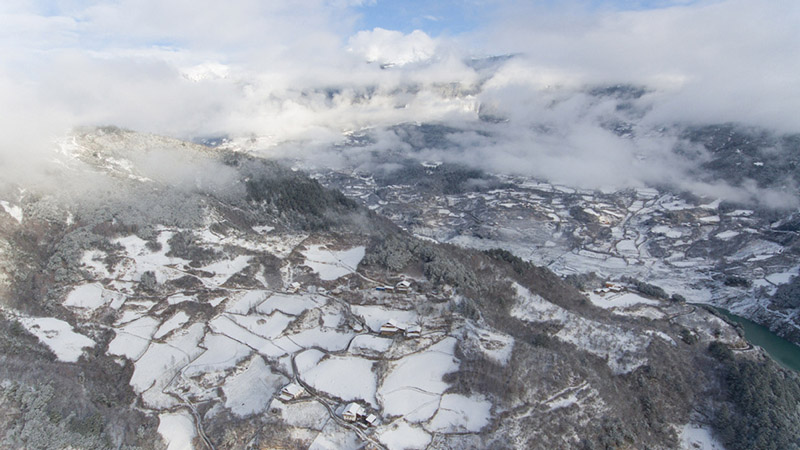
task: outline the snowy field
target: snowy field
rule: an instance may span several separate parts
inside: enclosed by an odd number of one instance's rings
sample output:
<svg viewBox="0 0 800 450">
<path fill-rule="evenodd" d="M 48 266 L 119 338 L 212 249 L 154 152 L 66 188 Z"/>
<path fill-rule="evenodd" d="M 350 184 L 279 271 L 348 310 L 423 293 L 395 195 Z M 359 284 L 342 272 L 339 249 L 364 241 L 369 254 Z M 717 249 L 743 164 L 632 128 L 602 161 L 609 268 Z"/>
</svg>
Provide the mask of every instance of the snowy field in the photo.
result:
<svg viewBox="0 0 800 450">
<path fill-rule="evenodd" d="M 642 304 L 656 306 L 661 305 L 661 302 L 651 299 L 646 298 L 632 292 L 614 293 L 608 293 L 604 295 L 601 295 L 594 292 L 590 292 L 587 294 L 589 299 L 594 305 L 605 309 L 618 308 L 623 308 Z"/>
<path fill-rule="evenodd" d="M 322 245 L 310 245 L 307 250 L 301 252 L 306 259 L 304 264 L 309 267 L 318 274 L 321 280 L 330 281 L 355 272 L 356 268 L 363 258 L 365 254 L 365 247 L 361 246 L 352 248 L 347 250 L 337 251 L 330 250 Z"/>
<path fill-rule="evenodd" d="M 697 424 L 690 423 L 684 426 L 680 434 L 681 449 L 686 450 L 725 450 L 722 444 L 715 439 L 708 428 Z"/>
<path fill-rule="evenodd" d="M 29 332 L 35 336 L 56 355 L 59 360 L 67 362 L 76 362 L 83 353 L 85 348 L 90 348 L 95 346 L 95 342 L 89 338 L 74 331 L 71 325 L 64 321 L 55 318 L 37 317 L 21 317 L 17 319 L 26 329 Z"/>
</svg>

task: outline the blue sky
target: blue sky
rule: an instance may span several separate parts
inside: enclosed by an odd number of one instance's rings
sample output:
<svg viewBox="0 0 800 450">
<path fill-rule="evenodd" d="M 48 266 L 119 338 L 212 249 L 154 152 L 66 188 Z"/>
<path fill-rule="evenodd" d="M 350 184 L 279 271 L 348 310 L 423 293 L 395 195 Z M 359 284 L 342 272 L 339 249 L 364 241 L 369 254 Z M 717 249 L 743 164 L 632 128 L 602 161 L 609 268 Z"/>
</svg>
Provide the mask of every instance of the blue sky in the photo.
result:
<svg viewBox="0 0 800 450">
<path fill-rule="evenodd" d="M 373 2 L 367 2 L 354 8 L 362 15 L 358 25 L 362 29 L 382 28 L 401 31 L 406 33 L 419 29 L 433 36 L 446 35 L 454 35 L 472 31 L 488 20 L 498 9 L 521 7 L 525 9 L 538 9 L 555 13 L 566 10 L 575 13 L 589 14 L 606 11 L 644 10 L 665 8 L 673 6 L 697 3 L 697 0 L 578 0 L 574 1 L 554 0 L 520 1 L 510 0 L 377 0 Z"/>
<path fill-rule="evenodd" d="M 432 1 L 428 0 L 384 1 L 379 0 L 372 4 L 368 4 L 355 8 L 363 15 L 360 24 L 363 29 L 381 28 L 396 30 L 408 33 L 418 28 L 433 36 L 444 34 L 452 35 L 472 31 L 493 8 L 486 2 L 481 2 L 466 0 L 452 0 Z"/>
</svg>

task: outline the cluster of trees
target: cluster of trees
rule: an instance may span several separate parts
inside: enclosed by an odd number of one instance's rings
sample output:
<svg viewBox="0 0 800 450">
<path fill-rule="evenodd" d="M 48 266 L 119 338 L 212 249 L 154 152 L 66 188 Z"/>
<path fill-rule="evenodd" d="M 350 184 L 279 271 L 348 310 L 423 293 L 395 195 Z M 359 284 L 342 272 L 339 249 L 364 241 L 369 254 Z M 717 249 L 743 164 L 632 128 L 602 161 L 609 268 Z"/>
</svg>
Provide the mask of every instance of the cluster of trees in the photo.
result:
<svg viewBox="0 0 800 450">
<path fill-rule="evenodd" d="M 455 163 L 444 163 L 434 167 L 425 167 L 415 160 L 408 159 L 400 162 L 401 168 L 380 172 L 375 175 L 375 180 L 380 186 L 397 185 L 415 185 L 419 190 L 439 194 L 451 195 L 471 191 L 496 188 L 502 186 L 500 181 L 480 170 Z"/>
<path fill-rule="evenodd" d="M 75 363 L 62 363 L 19 323 L 0 314 L 0 381 L 0 409 L 4 412 L 0 417 L 0 448 L 19 448 L 38 449 L 61 448 L 101 449 L 112 448 L 156 448 L 161 441 L 156 431 L 158 420 L 130 407 L 135 398 L 129 383 L 119 381 L 129 379 L 133 370 L 132 364 L 121 365 L 105 354 L 102 342 L 110 336 L 101 337 L 97 347 Z"/>
<path fill-rule="evenodd" d="M 669 298 L 669 296 L 666 291 L 662 288 L 658 286 L 644 282 L 635 278 L 629 277 L 622 277 L 621 280 L 622 282 L 630 284 L 639 292 L 645 295 L 655 298 L 665 300 Z"/>
<path fill-rule="evenodd" d="M 773 295 L 773 301 L 779 306 L 783 308 L 795 308 L 800 307 L 800 276 L 793 276 L 789 283 L 780 285 Z"/>
<path fill-rule="evenodd" d="M 473 269 L 454 254 L 460 252 L 457 248 L 445 245 L 440 245 L 398 234 L 394 234 L 381 240 L 371 248 L 364 260 L 365 264 L 379 267 L 398 272 L 415 265 L 420 268 L 428 279 L 435 284 L 448 284 L 458 288 L 471 289 L 478 289 L 480 282 Z"/>
<path fill-rule="evenodd" d="M 779 369 L 772 361 L 756 361 L 742 357 L 736 357 L 725 344 L 715 341 L 709 345 L 708 351 L 720 365 L 723 404 L 713 412 L 712 424 L 725 447 L 732 450 L 757 449 L 771 450 L 800 448 L 800 377 L 795 373 Z"/>
<path fill-rule="evenodd" d="M 341 215 L 357 210 L 358 206 L 354 201 L 344 196 L 341 192 L 326 189 L 317 181 L 304 176 L 290 174 L 276 177 L 271 172 L 250 178 L 246 183 L 247 200 L 268 205 L 274 212 L 287 218 L 296 225 L 309 230 L 325 230 L 336 224 L 341 219 Z"/>
<path fill-rule="evenodd" d="M 172 235 L 168 241 L 169 249 L 167 256 L 182 258 L 191 261 L 191 265 L 195 267 L 203 266 L 220 258 L 220 253 L 213 249 L 204 246 L 191 232 L 179 231 Z"/>
<path fill-rule="evenodd" d="M 796 156 L 800 147 L 800 135 L 796 134 L 778 135 L 765 129 L 731 124 L 722 124 L 688 128 L 681 137 L 690 143 L 703 145 L 712 158 L 702 163 L 702 167 L 717 178 L 721 178 L 734 185 L 738 185 L 755 180 L 760 187 L 782 189 L 787 183 L 796 184 L 800 179 L 800 163 Z"/>
</svg>

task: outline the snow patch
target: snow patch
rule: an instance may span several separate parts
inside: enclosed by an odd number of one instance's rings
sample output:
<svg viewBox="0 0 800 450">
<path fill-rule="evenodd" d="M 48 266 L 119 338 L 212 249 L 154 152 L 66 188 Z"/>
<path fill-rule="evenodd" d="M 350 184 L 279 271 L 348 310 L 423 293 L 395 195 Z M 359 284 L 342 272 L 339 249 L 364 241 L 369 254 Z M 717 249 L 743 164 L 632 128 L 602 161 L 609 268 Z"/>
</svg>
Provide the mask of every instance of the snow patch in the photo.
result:
<svg viewBox="0 0 800 450">
<path fill-rule="evenodd" d="M 63 304 L 66 306 L 94 310 L 110 302 L 118 308 L 121 304 L 125 297 L 122 294 L 104 289 L 99 283 L 90 283 L 78 286 L 71 291 L 67 296 Z"/>
<path fill-rule="evenodd" d="M 208 323 L 209 327 L 216 333 L 225 335 L 248 346 L 261 354 L 271 358 L 276 358 L 285 355 L 287 351 L 269 340 L 252 333 L 239 325 L 226 316 L 219 316 Z"/>
<path fill-rule="evenodd" d="M 144 354 L 136 362 L 130 383 L 136 393 L 142 393 L 147 391 L 147 395 L 143 395 L 144 402 L 149 406 L 158 408 L 171 406 L 176 402 L 173 398 L 162 392 L 174 376 L 187 364 L 203 351 L 198 345 L 203 336 L 204 330 L 204 324 L 194 324 L 188 329 L 173 337 L 166 343 L 152 343 Z"/>
<path fill-rule="evenodd" d="M 240 418 L 263 412 L 267 409 L 271 398 L 287 380 L 281 375 L 274 373 L 260 356 L 255 356 L 244 371 L 227 379 L 222 388 L 226 398 L 225 406 Z"/>
<path fill-rule="evenodd" d="M 169 319 L 162 324 L 153 336 L 155 339 L 159 339 L 165 336 L 174 330 L 179 328 L 188 322 L 189 318 L 188 314 L 184 311 L 180 311 L 175 314 Z"/>
<path fill-rule="evenodd" d="M 187 376 L 191 377 L 206 373 L 221 371 L 234 367 L 241 361 L 248 357 L 253 352 L 250 348 L 226 336 L 209 333 L 204 338 L 201 346 L 206 349 L 201 355 L 184 368 L 183 373 Z"/>
<path fill-rule="evenodd" d="M 317 301 L 309 295 L 296 295 L 282 294 L 278 293 L 269 297 L 257 306 L 256 310 L 260 313 L 269 315 L 276 311 L 280 311 L 286 314 L 293 315 L 298 315 L 304 312 L 305 310 L 310 309 L 318 305 Z"/>
<path fill-rule="evenodd" d="M 562 308 L 547 301 L 540 296 L 532 293 L 526 288 L 516 283 L 512 283 L 517 293 L 518 300 L 511 310 L 511 315 L 522 320 L 532 322 L 544 322 L 553 321 L 561 323 L 567 320 L 569 313 Z"/>
<path fill-rule="evenodd" d="M 390 450 L 425 449 L 431 441 L 431 437 L 428 433 L 421 429 L 410 425 L 404 421 L 400 421 L 381 431 L 377 438 Z"/>
<path fill-rule="evenodd" d="M 408 324 L 416 323 L 418 319 L 417 313 L 414 311 L 394 310 L 374 305 L 353 305 L 351 309 L 353 313 L 362 317 L 365 321 L 367 326 L 374 332 L 379 332 L 382 325 L 386 324 L 388 321 L 393 320 L 397 322 Z"/>
<path fill-rule="evenodd" d="M 298 427 L 316 430 L 322 430 L 329 419 L 329 415 L 327 410 L 323 405 L 316 401 L 309 401 L 286 403 L 276 399 L 270 404 L 270 410 L 278 412 L 283 420 L 290 426 Z"/>
<path fill-rule="evenodd" d="M 246 268 L 249 264 L 252 256 L 241 255 L 231 260 L 224 260 L 212 263 L 201 268 L 202 271 L 210 272 L 214 274 L 210 279 L 210 283 L 217 286 L 223 284 L 232 276 Z"/>
<path fill-rule="evenodd" d="M 13 205 L 6 201 L 0 201 L 0 204 L 7 213 L 19 223 L 22 223 L 24 217 L 23 215 L 23 211 L 21 207 L 17 205 Z"/>
<path fill-rule="evenodd" d="M 264 301 L 269 294 L 267 291 L 261 290 L 249 290 L 229 301 L 226 305 L 225 311 L 232 313 L 246 315 L 251 309 Z"/>
<path fill-rule="evenodd" d="M 159 415 L 159 425 L 157 430 L 167 444 L 167 450 L 187 450 L 193 448 L 192 442 L 196 434 L 194 421 L 192 417 L 188 412 L 182 411 L 175 413 L 163 413 Z"/>
<path fill-rule="evenodd" d="M 418 421 L 424 421 L 430 419 L 436 411 L 440 397 L 449 386 L 443 379 L 445 374 L 458 370 L 458 360 L 453 356 L 456 343 L 456 338 L 448 337 L 421 352 L 406 356 L 392 363 L 390 369 L 378 391 L 377 397 L 383 405 L 384 413 L 388 415 L 405 416 L 407 420 Z"/>
<path fill-rule="evenodd" d="M 331 356 L 320 360 L 311 368 L 306 361 L 300 368 L 300 363 L 296 360 L 302 379 L 314 388 L 347 401 L 362 400 L 373 406 L 377 405 L 375 398 L 377 379 L 373 370 L 374 361 L 354 356 Z"/>
<path fill-rule="evenodd" d="M 226 317 L 230 319 L 240 326 L 252 333 L 265 338 L 270 339 L 278 337 L 295 318 L 284 314 L 280 312 L 275 312 L 268 316 L 255 314 L 246 316 L 234 314 L 227 314 Z"/>
<path fill-rule="evenodd" d="M 346 349 L 354 337 L 354 333 L 350 332 L 343 333 L 328 329 L 314 328 L 310 328 L 295 334 L 288 336 L 293 342 L 302 347 L 308 348 L 311 347 L 318 347 L 330 351 L 337 351 Z"/>
<path fill-rule="evenodd" d="M 606 309 L 618 307 L 628 307 L 640 304 L 653 305 L 655 306 L 660 305 L 660 302 L 650 299 L 645 298 L 637 294 L 628 292 L 619 294 L 611 294 L 601 295 L 591 292 L 587 294 L 589 299 L 595 306 Z"/>
<path fill-rule="evenodd" d="M 142 317 L 114 330 L 117 336 L 109 343 L 107 354 L 122 356 L 135 361 L 147 350 L 154 332 L 158 326 L 158 321 L 151 317 Z"/>
<path fill-rule="evenodd" d="M 58 359 L 65 362 L 76 362 L 83 353 L 83 348 L 90 348 L 95 346 L 95 342 L 91 339 L 81 334 L 75 332 L 70 324 L 59 319 L 43 317 L 21 317 L 17 319 L 26 329 L 29 332 L 37 337 L 41 343 L 51 349 Z"/>
<path fill-rule="evenodd" d="M 467 330 L 466 339 L 486 356 L 497 363 L 503 365 L 507 364 L 512 354 L 514 342 L 514 338 L 508 335 L 492 331 L 469 324 Z"/>
<path fill-rule="evenodd" d="M 689 423 L 684 426 L 680 434 L 681 448 L 689 450 L 725 450 L 724 446 L 714 438 L 709 428 L 704 427 L 698 424 Z"/>
<path fill-rule="evenodd" d="M 372 352 L 379 353 L 385 352 L 392 346 L 392 339 L 365 334 L 361 335 L 355 336 L 351 342 L 349 351 L 355 354 L 363 354 Z"/>
<path fill-rule="evenodd" d="M 578 316 L 572 315 L 565 325 L 556 335 L 559 339 L 573 344 L 577 347 L 606 360 L 608 365 L 615 374 L 627 373 L 646 363 L 644 351 L 649 343 L 650 339 L 615 326 L 588 320 Z"/>
<path fill-rule="evenodd" d="M 469 397 L 457 394 L 443 394 L 439 407 L 439 410 L 430 422 L 428 428 L 433 431 L 446 433 L 461 432 L 478 432 L 489 423 L 491 407 L 491 403 L 482 396 Z"/>
<path fill-rule="evenodd" d="M 347 250 L 337 251 L 328 250 L 322 245 L 311 245 L 308 249 L 302 252 L 305 259 L 304 265 L 308 266 L 319 276 L 321 280 L 330 281 L 355 272 L 358 265 L 365 255 L 365 247 L 361 246 L 352 248 Z"/>
</svg>

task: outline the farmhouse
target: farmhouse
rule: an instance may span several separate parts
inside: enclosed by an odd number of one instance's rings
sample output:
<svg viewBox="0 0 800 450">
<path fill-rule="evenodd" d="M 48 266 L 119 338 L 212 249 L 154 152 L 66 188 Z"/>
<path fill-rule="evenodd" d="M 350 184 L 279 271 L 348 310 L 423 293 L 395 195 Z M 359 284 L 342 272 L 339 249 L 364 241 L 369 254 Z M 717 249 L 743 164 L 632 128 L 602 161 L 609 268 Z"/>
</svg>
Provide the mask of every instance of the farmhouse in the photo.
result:
<svg viewBox="0 0 800 450">
<path fill-rule="evenodd" d="M 409 292 L 411 287 L 411 283 L 407 280 L 403 280 L 399 282 L 395 285 L 395 290 L 400 293 L 407 293 Z"/>
<path fill-rule="evenodd" d="M 408 338 L 419 338 L 421 335 L 421 330 L 422 330 L 420 325 L 410 325 L 406 328 L 405 332 L 405 336 Z"/>
<path fill-rule="evenodd" d="M 285 402 L 297 399 L 305 394 L 305 389 L 301 386 L 296 383 L 290 383 L 282 388 L 279 397 L 281 401 Z"/>
<path fill-rule="evenodd" d="M 347 405 L 347 406 L 342 414 L 342 418 L 347 421 L 351 422 L 355 422 L 366 415 L 366 411 L 363 406 L 354 402 Z"/>
<path fill-rule="evenodd" d="M 391 319 L 380 327 L 380 334 L 387 336 L 392 336 L 399 333 L 403 333 L 406 329 L 406 325 L 398 322 L 393 319 Z"/>
<path fill-rule="evenodd" d="M 378 419 L 376 415 L 374 414 L 369 414 L 364 420 L 368 426 L 373 426 L 377 425 Z"/>
</svg>

